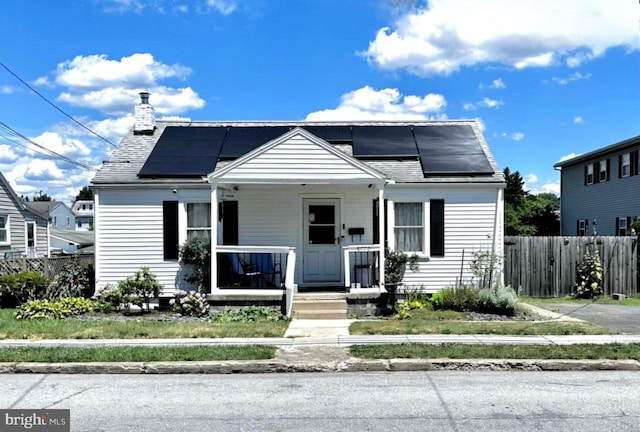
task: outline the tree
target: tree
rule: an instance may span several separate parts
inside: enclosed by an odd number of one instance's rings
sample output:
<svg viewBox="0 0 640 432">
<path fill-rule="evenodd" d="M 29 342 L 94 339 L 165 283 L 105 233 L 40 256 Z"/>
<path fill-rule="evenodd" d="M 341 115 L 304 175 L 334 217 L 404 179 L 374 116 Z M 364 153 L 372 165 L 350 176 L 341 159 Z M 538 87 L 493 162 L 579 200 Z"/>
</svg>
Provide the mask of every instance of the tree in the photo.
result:
<svg viewBox="0 0 640 432">
<path fill-rule="evenodd" d="M 75 197 L 75 201 L 82 200 L 92 200 L 94 199 L 93 190 L 88 186 L 84 186 Z"/>
<path fill-rule="evenodd" d="M 35 194 L 33 200 L 34 202 L 43 201 L 51 201 L 53 200 L 52 197 L 42 191 L 38 191 L 40 192 L 36 195 Z"/>
<path fill-rule="evenodd" d="M 529 192 L 524 190 L 524 181 L 518 171 L 511 173 L 509 168 L 505 167 L 503 172 L 506 183 L 504 198 L 505 203 L 504 208 L 505 215 L 504 230 L 506 235 L 516 236 L 525 235 L 533 235 L 535 232 L 535 227 L 525 222 L 527 212 L 527 203 L 526 199 Z"/>
<path fill-rule="evenodd" d="M 528 215 L 527 219 L 529 224 L 535 227 L 535 235 L 544 236 L 555 236 L 560 234 L 560 225 L 558 216 L 559 206 L 559 197 L 552 193 L 542 193 L 535 195 L 531 195 L 527 197 L 528 207 Z"/>
</svg>

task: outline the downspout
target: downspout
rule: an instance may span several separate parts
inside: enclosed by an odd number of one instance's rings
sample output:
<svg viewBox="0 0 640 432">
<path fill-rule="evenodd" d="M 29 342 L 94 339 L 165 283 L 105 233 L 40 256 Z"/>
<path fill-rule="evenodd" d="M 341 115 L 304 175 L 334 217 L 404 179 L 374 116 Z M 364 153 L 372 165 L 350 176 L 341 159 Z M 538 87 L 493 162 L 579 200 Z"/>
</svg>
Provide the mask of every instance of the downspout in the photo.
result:
<svg viewBox="0 0 640 432">
<path fill-rule="evenodd" d="M 101 272 L 101 258 L 100 225 L 100 208 L 99 189 L 95 188 L 94 191 L 94 261 L 95 283 L 96 289 L 100 288 Z"/>
<path fill-rule="evenodd" d="M 378 226 L 379 234 L 378 232 L 379 246 L 379 276 L 379 289 L 381 293 L 384 286 L 385 266 L 385 258 L 384 254 L 385 252 L 384 235 L 386 228 L 384 224 L 384 184 L 379 186 L 378 193 Z"/>
<path fill-rule="evenodd" d="M 503 233 L 504 235 L 504 221 L 503 223 L 504 215 L 503 187 L 499 187 L 497 191 L 496 206 L 494 221 L 494 227 L 492 249 L 492 256 L 499 257 L 500 269 L 500 285 L 504 286 L 504 264 L 503 249 L 500 245 L 500 241 L 504 243 Z"/>
</svg>

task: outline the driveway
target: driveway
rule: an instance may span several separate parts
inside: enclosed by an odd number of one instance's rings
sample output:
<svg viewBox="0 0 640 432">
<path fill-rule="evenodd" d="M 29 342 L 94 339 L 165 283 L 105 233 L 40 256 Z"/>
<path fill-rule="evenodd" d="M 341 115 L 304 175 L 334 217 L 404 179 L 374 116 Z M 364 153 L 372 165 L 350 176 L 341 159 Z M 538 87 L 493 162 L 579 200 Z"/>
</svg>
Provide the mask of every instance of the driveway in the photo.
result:
<svg viewBox="0 0 640 432">
<path fill-rule="evenodd" d="M 545 309 L 554 310 L 558 310 L 564 315 L 580 319 L 626 334 L 640 334 L 640 306 L 628 306 L 597 304 L 573 304 L 561 303 L 553 304 L 548 303 L 536 305 Z"/>
</svg>

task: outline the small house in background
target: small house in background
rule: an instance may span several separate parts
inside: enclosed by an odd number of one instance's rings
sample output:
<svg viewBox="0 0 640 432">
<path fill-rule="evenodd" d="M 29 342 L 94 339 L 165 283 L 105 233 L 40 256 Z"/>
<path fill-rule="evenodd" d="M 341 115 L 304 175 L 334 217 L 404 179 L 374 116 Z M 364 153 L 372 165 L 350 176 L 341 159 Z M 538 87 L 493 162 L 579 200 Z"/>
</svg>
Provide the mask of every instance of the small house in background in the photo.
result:
<svg viewBox="0 0 640 432">
<path fill-rule="evenodd" d="M 9 259 L 21 257 L 36 258 L 49 256 L 49 219 L 47 214 L 28 208 L 25 204 L 16 194 L 4 176 L 0 172 L 0 258 Z"/>
<path fill-rule="evenodd" d="M 51 254 L 58 254 L 93 253 L 94 237 L 94 232 L 90 231 L 60 230 L 51 228 L 50 233 Z"/>
<path fill-rule="evenodd" d="M 162 295 L 170 296 L 176 287 L 185 287 L 184 275 L 190 271 L 180 264 L 179 247 L 195 236 L 211 243 L 210 279 L 206 284 L 210 300 L 228 302 L 237 297 L 259 299 L 282 298 L 286 289 L 298 292 L 317 290 L 378 295 L 384 291 L 385 248 L 419 255 L 417 272 L 405 271 L 404 287 L 431 293 L 472 276 L 468 264 L 474 252 L 481 251 L 502 255 L 504 178 L 492 156 L 476 121 L 340 122 L 220 122 L 156 121 L 147 94 L 136 108 L 136 122 L 92 180 L 95 204 L 96 285 L 98 289 L 127 278 L 142 266 L 148 266 L 164 287 Z"/>
<path fill-rule="evenodd" d="M 584 236 L 593 234 L 595 220 L 598 234 L 606 236 L 624 236 L 631 235 L 631 225 L 640 218 L 640 165 L 639 157 L 640 148 L 640 135 L 601 148 L 555 164 L 561 171 L 560 211 L 561 215 L 561 236 Z"/>
<path fill-rule="evenodd" d="M 93 230 L 94 220 L 94 200 L 77 200 L 73 205 L 72 210 L 75 216 L 76 224 L 75 229 L 81 231 L 88 231 Z"/>
<path fill-rule="evenodd" d="M 25 204 L 29 209 L 42 214 L 47 214 L 49 218 L 51 228 L 59 230 L 75 230 L 76 220 L 74 213 L 72 211 L 65 203 L 57 201 L 32 201 L 30 202 L 25 202 Z"/>
</svg>

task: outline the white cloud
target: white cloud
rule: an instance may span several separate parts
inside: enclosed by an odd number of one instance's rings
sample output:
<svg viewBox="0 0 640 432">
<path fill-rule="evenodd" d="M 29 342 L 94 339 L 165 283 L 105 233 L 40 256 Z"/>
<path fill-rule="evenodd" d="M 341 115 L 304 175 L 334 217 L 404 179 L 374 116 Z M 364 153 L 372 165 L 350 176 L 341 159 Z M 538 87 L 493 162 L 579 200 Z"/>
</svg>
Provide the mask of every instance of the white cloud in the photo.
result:
<svg viewBox="0 0 640 432">
<path fill-rule="evenodd" d="M 527 174 L 525 177 L 525 181 L 528 183 L 537 183 L 538 179 L 538 177 L 534 174 Z"/>
<path fill-rule="evenodd" d="M 473 103 L 469 102 L 463 104 L 463 109 L 468 111 L 472 111 L 477 109 L 477 107 L 493 108 L 497 108 L 505 104 L 503 101 L 490 99 L 485 97 L 481 100 L 477 102 Z"/>
<path fill-rule="evenodd" d="M 19 157 L 12 149 L 9 145 L 4 144 L 0 144 L 0 164 L 9 164 L 15 162 Z"/>
<path fill-rule="evenodd" d="M 15 92 L 19 90 L 16 87 L 8 85 L 3 85 L 5 86 L 0 86 L 0 94 L 10 94 Z"/>
<path fill-rule="evenodd" d="M 574 72 L 576 73 L 571 74 L 567 77 L 563 78 L 555 77 L 552 78 L 552 82 L 553 81 L 560 85 L 565 85 L 571 82 L 579 80 L 583 80 L 590 79 L 592 75 L 593 74 L 589 73 L 583 74 L 579 72 Z"/>
<path fill-rule="evenodd" d="M 427 94 L 423 96 L 412 95 L 402 96 L 398 89 L 388 88 L 377 90 L 367 86 L 342 95 L 340 104 L 334 109 L 329 109 L 313 112 L 307 115 L 306 120 L 316 121 L 335 120 L 420 120 L 445 117 L 443 111 L 446 106 L 445 97 L 439 94 Z"/>
<path fill-rule="evenodd" d="M 580 116 L 576 116 L 575 118 L 574 116 L 573 122 L 577 124 L 582 124 L 584 123 L 584 119 Z"/>
<path fill-rule="evenodd" d="M 231 14 L 237 9 L 237 5 L 235 1 L 229 0 L 206 0 L 206 4 L 209 8 L 218 12 L 225 16 Z"/>
<path fill-rule="evenodd" d="M 571 153 L 567 155 L 561 157 L 558 162 L 563 162 L 567 160 L 572 159 L 576 157 L 581 155 L 581 153 Z"/>
<path fill-rule="evenodd" d="M 511 138 L 516 141 L 520 141 L 525 138 L 525 134 L 521 132 L 515 132 L 511 134 Z"/>
<path fill-rule="evenodd" d="M 386 70 L 406 69 L 411 73 L 421 76 L 441 74 L 446 75 L 458 70 L 462 67 L 478 64 L 499 63 L 519 68 L 547 66 L 559 62 L 575 67 L 602 54 L 610 47 L 623 46 L 636 50 L 640 48 L 640 42 L 637 34 L 636 3 L 628 0 L 581 0 L 578 4 L 572 1 L 544 0 L 431 0 L 425 8 L 407 13 L 397 20 L 393 26 L 380 29 L 363 54 L 370 62 Z"/>
<path fill-rule="evenodd" d="M 498 89 L 506 88 L 506 86 L 502 79 L 501 78 L 497 78 L 499 79 L 494 80 L 489 88 Z"/>
<path fill-rule="evenodd" d="M 110 13 L 141 13 L 150 11 L 160 13 L 165 13 L 169 10 L 175 11 L 181 13 L 187 13 L 190 6 L 186 3 L 175 4 L 175 0 L 101 0 L 103 7 L 103 11 Z M 200 12 L 205 12 L 214 11 L 226 16 L 234 12 L 237 8 L 236 2 L 232 0 L 202 0 L 198 2 L 196 9 Z"/>
<path fill-rule="evenodd" d="M 476 105 L 475 104 L 470 102 L 467 102 L 463 104 L 463 109 L 469 111 L 473 111 L 477 109 Z"/>
<path fill-rule="evenodd" d="M 543 184 L 529 189 L 530 194 L 536 195 L 542 193 L 552 193 L 556 195 L 560 194 L 560 181 L 548 181 Z"/>
</svg>

